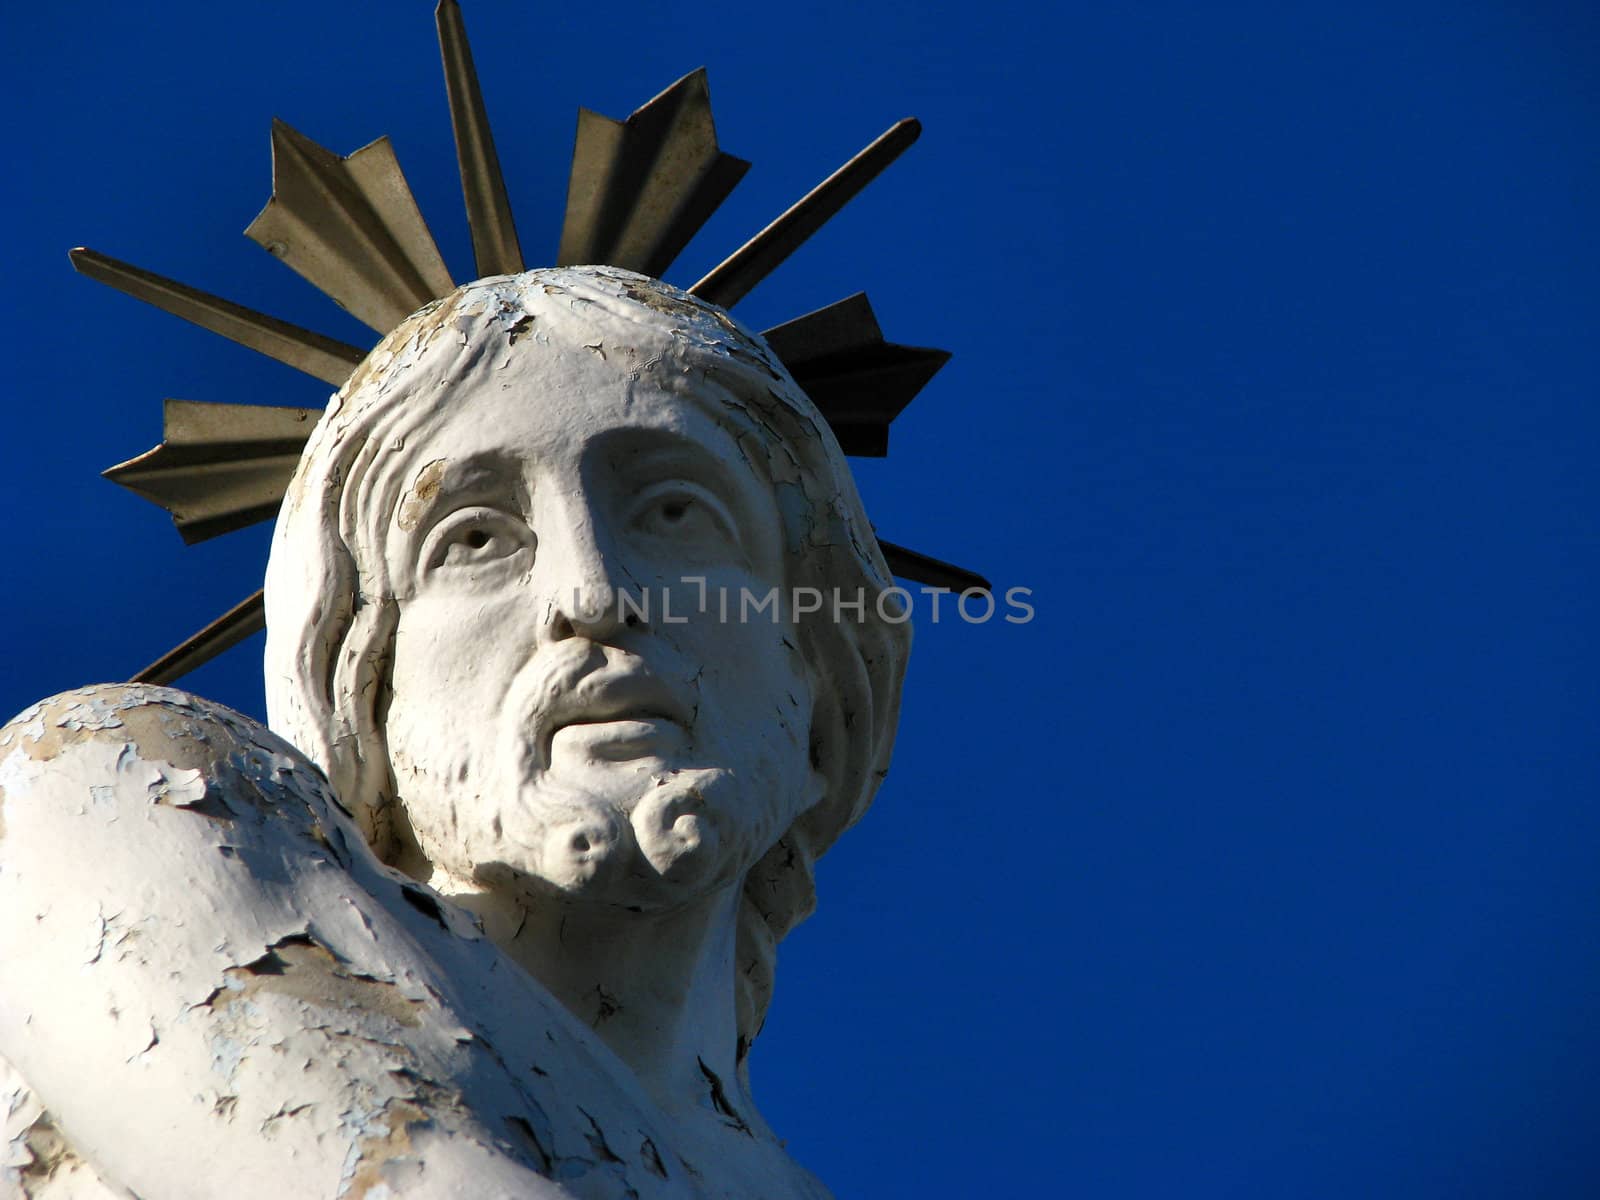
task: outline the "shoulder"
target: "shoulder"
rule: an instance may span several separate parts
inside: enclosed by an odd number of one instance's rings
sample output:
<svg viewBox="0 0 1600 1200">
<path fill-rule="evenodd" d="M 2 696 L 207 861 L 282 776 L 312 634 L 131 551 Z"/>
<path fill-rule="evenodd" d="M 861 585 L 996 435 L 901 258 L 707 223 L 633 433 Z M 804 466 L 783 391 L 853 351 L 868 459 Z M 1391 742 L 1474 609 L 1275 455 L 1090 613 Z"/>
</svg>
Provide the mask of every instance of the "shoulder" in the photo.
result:
<svg viewBox="0 0 1600 1200">
<path fill-rule="evenodd" d="M 223 821 L 269 810 L 279 819 L 299 812 L 312 819 L 334 801 L 323 774 L 305 755 L 260 723 L 225 706 L 176 689 L 140 684 L 100 684 L 62 693 L 35 704 L 0 728 L 0 843 L 12 843 L 17 821 L 29 816 L 54 823 L 95 810 L 101 818 L 115 818 L 119 811 L 152 805 L 183 809 Z"/>
<path fill-rule="evenodd" d="M 304 756 L 257 721 L 222 705 L 177 689 L 137 683 L 98 684 L 61 693 L 34 704 L 0 728 L 0 760 L 20 755 L 33 762 L 49 762 L 70 754 L 73 747 L 88 743 L 117 744 L 150 759 L 173 755 L 196 759 L 223 760 L 231 753 L 247 746 L 303 760 Z"/>
</svg>

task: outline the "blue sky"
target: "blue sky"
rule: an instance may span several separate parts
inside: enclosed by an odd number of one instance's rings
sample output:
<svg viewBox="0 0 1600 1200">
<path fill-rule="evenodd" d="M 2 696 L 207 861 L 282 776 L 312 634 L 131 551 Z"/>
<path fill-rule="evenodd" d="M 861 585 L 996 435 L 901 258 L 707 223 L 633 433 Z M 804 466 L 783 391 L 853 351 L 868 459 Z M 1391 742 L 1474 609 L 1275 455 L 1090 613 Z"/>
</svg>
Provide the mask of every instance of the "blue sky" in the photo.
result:
<svg viewBox="0 0 1600 1200">
<path fill-rule="evenodd" d="M 1034 592 L 1031 625 L 919 625 L 894 770 L 872 813 L 820 866 L 821 911 L 784 945 L 772 1018 L 753 1059 L 757 1099 L 794 1152 L 846 1198 L 1056 1194 L 1101 1197 L 1579 1197 L 1600 1180 L 1600 848 L 1597 612 L 1600 17 L 1583 4 L 696 5 L 467 5 L 467 18 L 529 262 L 554 255 L 577 106 L 620 118 L 690 68 L 708 66 L 722 146 L 756 165 L 668 277 L 686 285 L 899 116 L 925 122 L 920 144 L 735 310 L 761 328 L 865 288 L 891 340 L 953 349 L 955 358 L 896 425 L 891 457 L 858 473 L 881 532 Z M 428 4 L 178 3 L 19 9 L 0 54 L 12 98 L 3 335 L 8 352 L 1 708 L 133 671 L 258 585 L 265 529 L 186 549 L 161 512 L 95 476 L 158 441 L 161 398 L 320 405 L 323 386 L 71 274 L 64 251 L 83 243 L 343 339 L 370 335 L 239 234 L 269 194 L 268 120 L 275 114 L 342 154 L 388 132 L 457 278 L 470 262 Z M 258 643 L 191 677 L 194 690 L 260 714 Z"/>
</svg>

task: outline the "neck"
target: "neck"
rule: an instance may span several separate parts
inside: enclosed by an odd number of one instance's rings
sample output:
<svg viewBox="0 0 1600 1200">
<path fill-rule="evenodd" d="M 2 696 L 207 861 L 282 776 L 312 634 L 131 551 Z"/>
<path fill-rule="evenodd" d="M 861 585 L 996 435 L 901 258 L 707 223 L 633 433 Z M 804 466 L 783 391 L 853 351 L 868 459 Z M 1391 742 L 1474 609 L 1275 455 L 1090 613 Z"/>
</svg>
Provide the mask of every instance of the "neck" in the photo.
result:
<svg viewBox="0 0 1600 1200">
<path fill-rule="evenodd" d="M 737 1068 L 737 1028 L 734 989 L 734 957 L 740 887 L 737 882 L 707 897 L 665 913 L 648 914 L 579 903 L 530 904 L 527 900 L 436 875 L 433 887 L 481 917 L 488 935 L 604 1041 L 634 1073 L 659 1106 L 673 1114 L 710 1113 L 754 1132 L 760 1121 L 741 1085 Z"/>
</svg>

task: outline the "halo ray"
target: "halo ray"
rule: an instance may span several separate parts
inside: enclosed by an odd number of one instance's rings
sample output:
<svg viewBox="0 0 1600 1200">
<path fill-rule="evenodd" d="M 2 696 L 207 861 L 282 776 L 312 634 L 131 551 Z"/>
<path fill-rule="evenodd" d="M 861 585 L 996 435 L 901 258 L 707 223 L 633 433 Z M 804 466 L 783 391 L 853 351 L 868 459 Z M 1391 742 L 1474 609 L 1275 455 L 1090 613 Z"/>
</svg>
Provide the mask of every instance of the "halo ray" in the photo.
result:
<svg viewBox="0 0 1600 1200">
<path fill-rule="evenodd" d="M 829 422 L 846 455 L 880 457 L 888 454 L 889 425 L 951 357 L 948 351 L 887 343 L 864 292 L 764 331 L 762 335 Z"/>
<path fill-rule="evenodd" d="M 205 664 L 252 635 L 265 629 L 264 592 L 259 590 L 131 677 L 128 682 L 167 685 Z"/>
<path fill-rule="evenodd" d="M 731 308 L 816 232 L 916 140 L 922 127 L 914 117 L 897 122 L 690 288 L 688 293 L 725 308 Z"/>
<path fill-rule="evenodd" d="M 557 265 L 610 264 L 659 278 L 748 170 L 750 164 L 719 150 L 704 67 L 681 78 L 620 122 L 580 108 Z"/>
<path fill-rule="evenodd" d="M 321 413 L 316 409 L 168 400 L 164 402 L 164 436 L 161 445 L 104 471 L 103 476 L 167 510 L 187 545 L 274 517 L 313 425 Z"/>
<path fill-rule="evenodd" d="M 522 272 L 525 268 L 512 210 L 466 33 L 460 6 L 455 0 L 440 0 L 435 15 L 455 142 L 478 277 Z"/>
<path fill-rule="evenodd" d="M 336 387 L 342 385 L 367 351 L 337 341 L 81 246 L 68 252 L 73 266 L 82 274 L 275 359 Z"/>
<path fill-rule="evenodd" d="M 381 335 L 429 301 L 449 293 L 454 286 L 399 167 L 389 140 L 383 137 L 343 159 L 280 120 L 272 123 L 273 197 L 244 233 Z"/>
</svg>

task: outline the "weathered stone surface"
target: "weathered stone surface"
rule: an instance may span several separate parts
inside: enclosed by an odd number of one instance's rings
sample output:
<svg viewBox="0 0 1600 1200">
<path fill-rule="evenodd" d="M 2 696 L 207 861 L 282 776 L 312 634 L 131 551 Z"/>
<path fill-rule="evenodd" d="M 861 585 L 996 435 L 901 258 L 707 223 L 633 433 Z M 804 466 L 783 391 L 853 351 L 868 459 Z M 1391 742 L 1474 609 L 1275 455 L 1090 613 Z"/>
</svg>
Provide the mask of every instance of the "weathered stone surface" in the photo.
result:
<svg viewBox="0 0 1600 1200">
<path fill-rule="evenodd" d="M 334 399 L 310 441 L 280 517 L 267 584 L 269 730 L 234 712 L 173 689 L 108 684 L 43 701 L 0 730 L 0 1082 L 9 1112 L 0 1181 L 29 1197 L 505 1196 L 794 1198 L 827 1194 L 785 1152 L 751 1100 L 746 1063 L 770 995 L 776 944 L 812 907 L 812 862 L 865 808 L 888 763 L 909 630 L 877 616 L 871 598 L 890 582 L 838 447 L 818 414 L 764 345 L 723 313 L 663 285 L 613 268 L 564 268 L 480 281 L 419 312 L 385 339 Z M 798 605 L 795 588 L 869 598 L 859 610 Z"/>
</svg>

